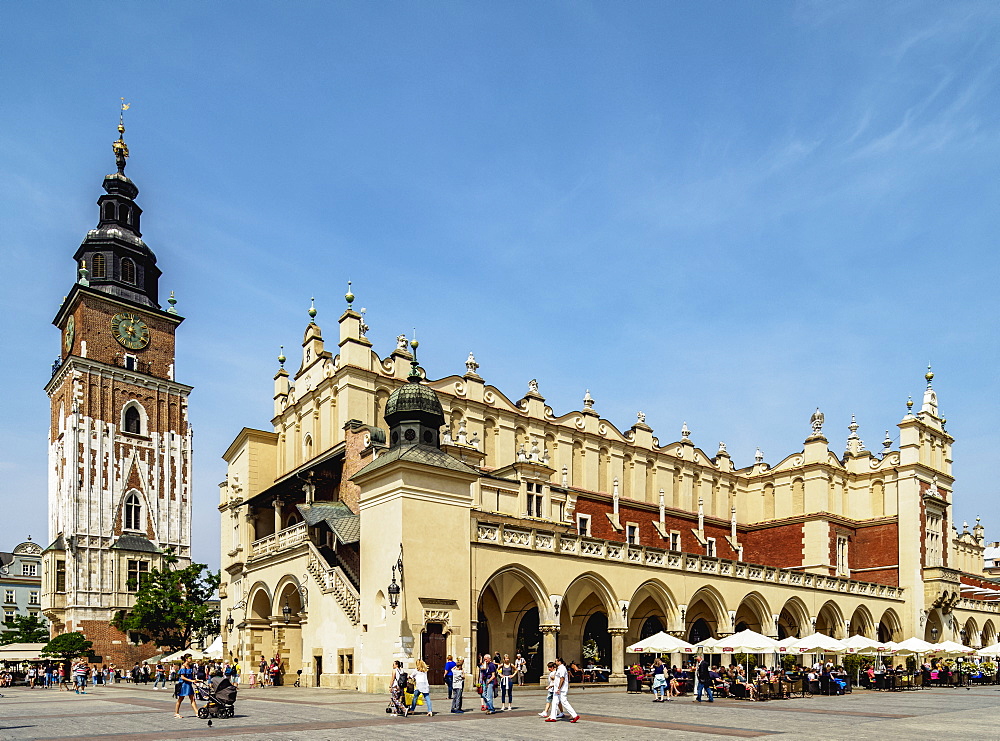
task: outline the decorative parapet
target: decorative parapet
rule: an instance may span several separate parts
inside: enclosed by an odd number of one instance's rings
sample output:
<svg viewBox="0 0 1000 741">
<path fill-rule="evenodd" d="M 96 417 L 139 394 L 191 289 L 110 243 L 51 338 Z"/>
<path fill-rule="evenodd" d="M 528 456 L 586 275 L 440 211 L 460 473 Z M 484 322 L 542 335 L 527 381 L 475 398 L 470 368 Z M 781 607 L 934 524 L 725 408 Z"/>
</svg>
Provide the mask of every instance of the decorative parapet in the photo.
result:
<svg viewBox="0 0 1000 741">
<path fill-rule="evenodd" d="M 257 540 L 252 543 L 251 547 L 250 560 L 294 547 L 308 540 L 308 525 L 305 521 L 297 524 L 273 534 Z"/>
<path fill-rule="evenodd" d="M 695 554 L 680 553 L 647 546 L 635 546 L 620 542 L 530 528 L 480 521 L 476 527 L 476 542 L 485 545 L 586 558 L 688 573 L 693 573 L 758 582 L 896 600 L 903 600 L 904 588 L 849 579 L 841 577 L 815 574 Z M 996 603 L 991 611 L 1000 612 L 1000 603 Z M 968 609 L 983 609 L 976 605 Z M 962 600 L 962 603 L 979 601 Z"/>
</svg>

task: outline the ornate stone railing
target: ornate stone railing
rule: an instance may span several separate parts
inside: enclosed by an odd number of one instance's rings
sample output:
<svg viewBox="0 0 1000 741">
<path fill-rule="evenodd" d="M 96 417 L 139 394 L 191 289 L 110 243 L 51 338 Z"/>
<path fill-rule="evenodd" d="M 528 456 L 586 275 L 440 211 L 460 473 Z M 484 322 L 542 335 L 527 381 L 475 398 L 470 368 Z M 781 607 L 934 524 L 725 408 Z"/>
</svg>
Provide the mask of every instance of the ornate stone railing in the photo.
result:
<svg viewBox="0 0 1000 741">
<path fill-rule="evenodd" d="M 803 588 L 898 600 L 903 599 L 904 588 L 810 573 L 695 554 L 675 552 L 649 546 L 635 545 L 505 524 L 479 521 L 476 528 L 476 542 L 489 545 L 501 545 L 510 548 L 586 558 L 688 573 L 694 573 Z M 993 603 L 993 611 L 1000 611 L 1000 603 Z M 969 609 L 985 609 L 977 605 Z M 978 602 L 969 599 L 961 602 Z"/>
<path fill-rule="evenodd" d="M 324 594 L 332 594 L 350 619 L 353 625 L 360 623 L 361 602 L 359 594 L 345 573 L 339 566 L 330 567 L 314 545 L 310 543 L 308 564 L 307 569 L 313 577 Z"/>
<path fill-rule="evenodd" d="M 966 598 L 960 598 L 957 603 L 957 608 L 1000 614 L 1000 602 L 994 601 L 979 600 Z"/>
<path fill-rule="evenodd" d="M 251 559 L 278 552 L 298 545 L 308 540 L 308 526 L 306 522 L 302 522 L 273 534 L 257 540 L 252 543 L 250 557 Z"/>
</svg>

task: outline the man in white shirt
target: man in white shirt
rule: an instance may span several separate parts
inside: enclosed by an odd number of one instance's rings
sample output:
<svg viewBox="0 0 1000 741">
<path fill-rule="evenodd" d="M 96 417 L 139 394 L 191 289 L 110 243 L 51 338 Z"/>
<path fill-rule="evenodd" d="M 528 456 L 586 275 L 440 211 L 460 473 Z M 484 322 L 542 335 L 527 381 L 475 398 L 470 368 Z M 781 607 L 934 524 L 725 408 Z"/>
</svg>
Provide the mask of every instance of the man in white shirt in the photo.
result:
<svg viewBox="0 0 1000 741">
<path fill-rule="evenodd" d="M 546 718 L 546 722 L 557 722 L 560 707 L 562 708 L 562 712 L 570 718 L 570 722 L 574 723 L 578 721 L 580 717 L 575 711 L 569 703 L 567 697 L 569 685 L 569 675 L 561 656 L 557 660 L 553 698 L 550 711 L 550 716 Z"/>
</svg>

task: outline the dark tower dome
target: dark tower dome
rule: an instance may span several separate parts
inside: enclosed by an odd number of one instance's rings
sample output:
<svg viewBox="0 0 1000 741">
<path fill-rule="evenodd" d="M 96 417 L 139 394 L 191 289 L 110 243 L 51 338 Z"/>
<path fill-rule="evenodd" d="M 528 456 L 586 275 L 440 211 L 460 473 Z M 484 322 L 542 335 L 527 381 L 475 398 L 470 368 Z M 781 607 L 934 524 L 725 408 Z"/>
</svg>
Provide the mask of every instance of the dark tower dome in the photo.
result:
<svg viewBox="0 0 1000 741">
<path fill-rule="evenodd" d="M 438 448 L 440 428 L 445 424 L 443 408 L 435 392 L 422 383 L 422 377 L 415 358 L 407 383 L 394 390 L 386 402 L 384 418 L 389 428 L 390 447 L 418 444 Z"/>
</svg>

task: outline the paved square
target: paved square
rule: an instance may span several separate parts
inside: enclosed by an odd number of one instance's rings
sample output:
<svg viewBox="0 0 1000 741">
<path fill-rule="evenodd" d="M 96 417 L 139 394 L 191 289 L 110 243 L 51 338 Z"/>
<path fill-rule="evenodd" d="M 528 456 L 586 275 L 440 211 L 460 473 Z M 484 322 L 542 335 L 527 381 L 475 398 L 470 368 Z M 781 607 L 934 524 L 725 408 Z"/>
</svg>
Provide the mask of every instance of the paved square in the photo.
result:
<svg viewBox="0 0 1000 741">
<path fill-rule="evenodd" d="M 0 702 L 0 739 L 47 741 L 88 739 L 152 741 L 193 738 L 268 741 L 304 739 L 402 739 L 598 739 L 602 741 L 656 737 L 683 739 L 759 738 L 779 735 L 797 739 L 849 739 L 853 741 L 900 739 L 1000 739 L 1000 687 L 941 689 L 897 693 L 858 691 L 845 697 L 824 697 L 755 703 L 722 699 L 710 705 L 680 698 L 671 703 L 653 704 L 650 695 L 628 695 L 623 689 L 602 687 L 572 690 L 570 698 L 582 717 L 580 723 L 544 723 L 537 715 L 545 700 L 539 689 L 516 688 L 517 710 L 487 717 L 478 711 L 478 697 L 465 703 L 473 711 L 453 716 L 443 692 L 432 692 L 433 707 L 442 714 L 429 718 L 422 714 L 403 719 L 385 714 L 386 698 L 342 691 L 288 687 L 242 690 L 234 719 L 214 719 L 212 727 L 187 712 L 185 719 L 174 719 L 171 693 L 123 684 L 89 690 L 86 696 L 54 690 L 7 688 Z"/>
</svg>

